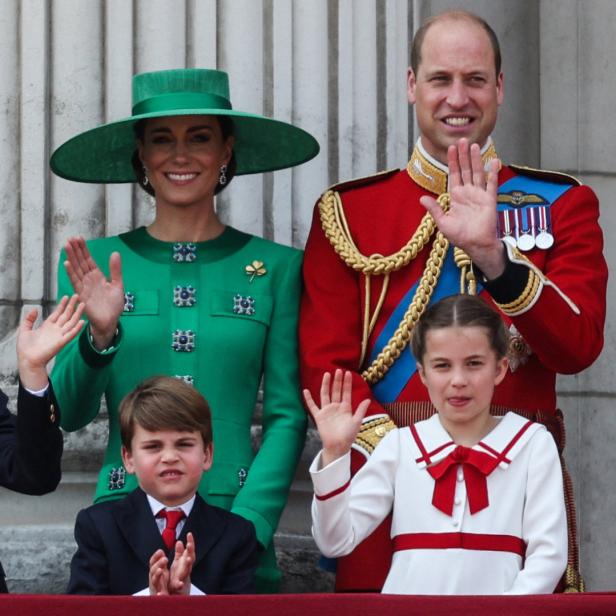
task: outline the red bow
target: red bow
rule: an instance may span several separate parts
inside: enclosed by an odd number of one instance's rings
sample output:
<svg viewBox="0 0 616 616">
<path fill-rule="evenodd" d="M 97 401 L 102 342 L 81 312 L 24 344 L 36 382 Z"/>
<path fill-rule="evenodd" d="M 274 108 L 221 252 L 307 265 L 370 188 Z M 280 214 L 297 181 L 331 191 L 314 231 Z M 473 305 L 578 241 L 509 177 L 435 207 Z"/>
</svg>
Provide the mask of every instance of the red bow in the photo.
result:
<svg viewBox="0 0 616 616">
<path fill-rule="evenodd" d="M 494 470 L 499 463 L 498 459 L 479 451 L 462 446 L 458 446 L 447 457 L 427 469 L 435 481 L 432 504 L 447 515 L 452 515 L 453 510 L 457 471 L 457 466 L 461 464 L 464 475 L 471 515 L 489 507 L 486 477 Z"/>
</svg>

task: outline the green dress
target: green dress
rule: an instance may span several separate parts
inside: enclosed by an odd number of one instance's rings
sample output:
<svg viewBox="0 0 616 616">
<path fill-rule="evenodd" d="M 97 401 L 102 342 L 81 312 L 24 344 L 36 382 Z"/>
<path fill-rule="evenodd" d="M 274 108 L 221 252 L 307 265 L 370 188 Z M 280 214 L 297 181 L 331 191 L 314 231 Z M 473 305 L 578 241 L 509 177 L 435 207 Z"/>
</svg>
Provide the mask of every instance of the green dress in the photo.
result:
<svg viewBox="0 0 616 616">
<path fill-rule="evenodd" d="M 121 399 L 143 379 L 156 375 L 175 375 L 193 383 L 210 403 L 213 418 L 214 460 L 211 470 L 204 474 L 198 491 L 208 502 L 241 515 L 254 523 L 258 540 L 265 549 L 257 580 L 260 590 L 275 591 L 280 575 L 276 567 L 272 541 L 304 442 L 306 421 L 299 394 L 296 327 L 301 286 L 301 252 L 227 227 L 217 239 L 193 244 L 162 242 L 151 237 L 143 227 L 121 235 L 87 242 L 95 262 L 105 271 L 112 251 L 121 253 L 126 302 L 114 346 L 101 353 L 91 345 L 87 330 L 59 354 L 51 378 L 62 412 L 62 428 L 72 432 L 92 422 L 99 410 L 101 396 L 105 396 L 109 414 L 109 439 L 96 490 L 95 502 L 124 496 L 138 485 L 133 475 L 127 475 L 122 465 L 118 410 Z M 251 442 L 251 424 L 261 378 L 263 382 L 262 443 L 256 455 Z M 62 264 L 59 271 L 59 296 L 73 292 Z"/>
</svg>

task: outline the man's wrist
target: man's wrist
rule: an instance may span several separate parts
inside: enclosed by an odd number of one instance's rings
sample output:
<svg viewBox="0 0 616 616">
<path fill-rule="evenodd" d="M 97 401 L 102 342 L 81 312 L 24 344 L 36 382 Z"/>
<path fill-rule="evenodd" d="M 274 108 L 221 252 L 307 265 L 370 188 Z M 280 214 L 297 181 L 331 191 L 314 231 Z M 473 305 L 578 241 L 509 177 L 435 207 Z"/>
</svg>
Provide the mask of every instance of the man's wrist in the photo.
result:
<svg viewBox="0 0 616 616">
<path fill-rule="evenodd" d="M 45 367 L 33 367 L 27 364 L 27 362 L 19 362 L 18 368 L 19 378 L 23 387 L 31 393 L 34 393 L 44 391 L 48 385 L 49 381 L 48 375 Z"/>
<path fill-rule="evenodd" d="M 507 260 L 505 248 L 502 242 L 499 239 L 496 244 L 491 248 L 478 251 L 477 258 L 469 252 L 469 256 L 473 262 L 481 271 L 484 277 L 489 281 L 499 278 L 504 272 L 506 268 Z"/>
</svg>

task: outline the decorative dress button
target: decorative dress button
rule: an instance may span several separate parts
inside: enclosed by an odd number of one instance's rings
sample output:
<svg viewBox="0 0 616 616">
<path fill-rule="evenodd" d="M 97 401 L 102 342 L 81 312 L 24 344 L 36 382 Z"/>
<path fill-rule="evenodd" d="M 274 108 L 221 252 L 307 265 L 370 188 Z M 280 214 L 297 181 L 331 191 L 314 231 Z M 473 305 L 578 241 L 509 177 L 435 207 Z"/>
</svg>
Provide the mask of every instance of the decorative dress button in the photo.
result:
<svg viewBox="0 0 616 616">
<path fill-rule="evenodd" d="M 457 480 L 458 482 L 462 482 L 464 479 L 464 475 L 462 470 L 459 470 L 457 474 Z"/>
<path fill-rule="evenodd" d="M 195 261 L 197 257 L 197 248 L 196 244 L 192 243 L 178 243 L 173 244 L 173 260 L 178 263 L 183 262 L 189 263 Z"/>
<path fill-rule="evenodd" d="M 452 522 L 452 526 L 454 527 L 458 527 L 459 525 L 459 521 L 457 520 L 453 520 Z"/>
<path fill-rule="evenodd" d="M 108 475 L 108 488 L 110 491 L 117 490 L 121 489 L 125 487 L 126 469 L 122 466 L 111 468 Z"/>
<path fill-rule="evenodd" d="M 125 292 L 124 295 L 124 305 L 123 312 L 133 312 L 135 308 L 134 303 L 135 299 L 135 295 L 131 292 Z"/>
<path fill-rule="evenodd" d="M 190 385 L 194 385 L 194 377 L 191 375 L 175 375 L 175 378 L 181 380 Z"/>
<path fill-rule="evenodd" d="M 250 316 L 255 314 L 255 299 L 250 296 L 243 296 L 238 293 L 234 296 L 233 301 L 234 299 L 233 311 L 235 314 L 239 314 L 246 315 Z"/>
<path fill-rule="evenodd" d="M 172 347 L 175 352 L 192 352 L 195 347 L 195 332 L 192 330 L 182 330 L 176 329 L 173 333 L 172 338 L 173 336 Z"/>
<path fill-rule="evenodd" d="M 455 501 L 454 500 L 456 506 L 462 505 L 461 504 L 462 502 L 460 498 L 456 498 Z"/>
<path fill-rule="evenodd" d="M 196 289 L 191 285 L 186 286 L 176 285 L 174 288 L 174 297 L 173 301 L 175 306 L 180 307 L 191 307 L 196 304 Z"/>
</svg>

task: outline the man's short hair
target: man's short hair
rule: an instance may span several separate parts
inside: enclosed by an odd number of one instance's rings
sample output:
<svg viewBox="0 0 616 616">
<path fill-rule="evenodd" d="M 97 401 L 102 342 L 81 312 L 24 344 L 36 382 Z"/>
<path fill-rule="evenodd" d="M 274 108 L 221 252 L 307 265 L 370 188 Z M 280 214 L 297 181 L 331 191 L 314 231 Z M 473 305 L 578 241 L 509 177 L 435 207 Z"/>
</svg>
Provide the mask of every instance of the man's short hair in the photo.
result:
<svg viewBox="0 0 616 616">
<path fill-rule="evenodd" d="M 211 410 L 208 403 L 202 395 L 192 386 L 179 379 L 166 376 L 157 376 L 145 380 L 125 396 L 120 405 L 119 415 L 121 439 L 124 447 L 130 452 L 136 424 L 144 429 L 153 432 L 164 430 L 170 430 L 182 432 L 199 432 L 202 436 L 205 448 L 212 442 Z"/>
<path fill-rule="evenodd" d="M 450 20 L 467 20 L 481 27 L 487 34 L 491 44 L 493 52 L 495 65 L 496 77 L 500 74 L 502 60 L 500 46 L 496 33 L 486 21 L 477 15 L 468 11 L 458 10 L 447 11 L 431 17 L 424 21 L 417 31 L 413 39 L 411 46 L 411 57 L 410 61 L 411 67 L 416 76 L 421 61 L 421 50 L 425 36 L 430 27 L 441 21 Z"/>
</svg>

